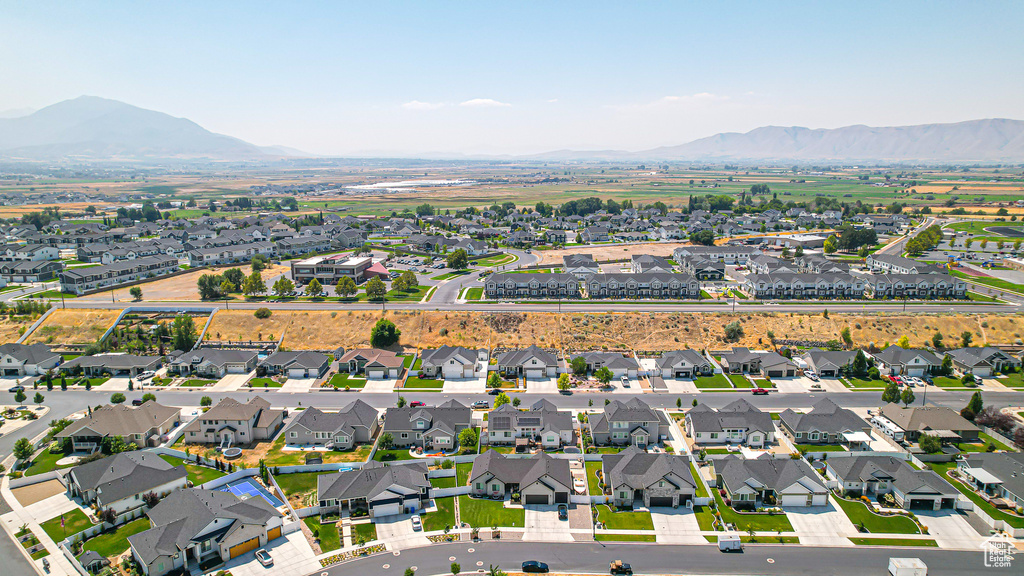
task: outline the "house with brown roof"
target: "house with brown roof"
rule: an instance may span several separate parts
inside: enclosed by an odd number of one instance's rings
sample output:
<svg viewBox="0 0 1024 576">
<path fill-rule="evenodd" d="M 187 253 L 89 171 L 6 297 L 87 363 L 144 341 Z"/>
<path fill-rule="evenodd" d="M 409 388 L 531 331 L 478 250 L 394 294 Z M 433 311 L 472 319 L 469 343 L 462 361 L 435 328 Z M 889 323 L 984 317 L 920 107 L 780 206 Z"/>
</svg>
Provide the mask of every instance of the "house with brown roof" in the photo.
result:
<svg viewBox="0 0 1024 576">
<path fill-rule="evenodd" d="M 404 358 L 392 351 L 373 348 L 359 348 L 348 351 L 338 359 L 339 371 L 347 372 L 351 375 L 364 374 L 367 379 L 397 379 L 401 374 Z"/>
<path fill-rule="evenodd" d="M 894 403 L 889 403 L 880 409 L 879 416 L 895 426 L 905 439 L 910 442 L 917 442 L 922 434 L 931 434 L 939 436 L 942 440 L 953 440 L 974 441 L 979 438 L 980 429 L 972 423 L 962 417 L 954 410 L 944 407 L 914 407 L 904 408 Z"/>
<path fill-rule="evenodd" d="M 91 452 L 99 449 L 105 438 L 121 437 L 126 444 L 133 443 L 140 447 L 154 446 L 160 443 L 161 437 L 169 432 L 180 423 L 180 409 L 159 405 L 154 401 L 149 401 L 138 407 L 128 407 L 122 404 L 107 405 L 92 411 L 91 415 L 75 421 L 53 437 L 58 440 L 71 437 L 73 450 Z"/>
<path fill-rule="evenodd" d="M 186 443 L 215 443 L 248 444 L 253 442 L 272 439 L 281 427 L 288 411 L 281 409 L 272 409 L 268 401 L 259 396 L 255 396 L 245 403 L 229 397 L 221 400 L 218 404 L 199 416 L 185 427 L 182 437 Z"/>
</svg>

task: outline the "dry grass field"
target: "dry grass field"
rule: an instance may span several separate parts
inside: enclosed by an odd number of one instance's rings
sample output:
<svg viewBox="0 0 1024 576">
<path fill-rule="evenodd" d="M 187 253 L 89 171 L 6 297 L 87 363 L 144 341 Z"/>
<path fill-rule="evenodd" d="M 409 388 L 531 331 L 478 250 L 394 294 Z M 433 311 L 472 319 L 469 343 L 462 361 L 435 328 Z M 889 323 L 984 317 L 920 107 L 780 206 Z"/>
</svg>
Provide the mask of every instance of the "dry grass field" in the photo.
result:
<svg viewBox="0 0 1024 576">
<path fill-rule="evenodd" d="M 115 321 L 120 311 L 116 310 L 92 309 L 58 309 L 53 312 L 32 334 L 28 339 L 27 343 L 85 344 L 95 342 Z"/>
<path fill-rule="evenodd" d="M 200 301 L 197 285 L 198 279 L 203 274 L 220 273 L 229 268 L 237 267 L 247 274 L 251 271 L 247 264 L 233 265 L 200 270 L 169 278 L 152 281 L 139 285 L 143 291 L 143 301 Z M 273 265 L 262 271 L 262 276 L 269 289 L 273 279 L 289 270 L 289 266 L 279 265 Z M 110 290 L 78 298 L 80 301 L 107 302 L 111 300 Z M 131 299 L 128 288 L 115 289 L 115 298 L 119 301 L 127 301 Z"/>
<path fill-rule="evenodd" d="M 625 246 L 618 244 L 572 247 L 563 249 L 540 251 L 536 252 L 541 258 L 539 264 L 548 265 L 556 264 L 560 266 L 563 262 L 563 256 L 571 254 L 592 254 L 595 260 L 602 261 L 630 259 L 633 254 L 646 254 L 667 257 L 671 257 L 674 250 L 681 246 L 691 245 L 686 241 L 678 242 L 665 242 L 633 244 Z"/>
<path fill-rule="evenodd" d="M 31 325 L 32 321 L 28 320 L 23 321 L 15 320 L 10 320 L 5 316 L 0 319 L 0 343 L 14 343 L 22 334 L 24 329 Z"/>
</svg>

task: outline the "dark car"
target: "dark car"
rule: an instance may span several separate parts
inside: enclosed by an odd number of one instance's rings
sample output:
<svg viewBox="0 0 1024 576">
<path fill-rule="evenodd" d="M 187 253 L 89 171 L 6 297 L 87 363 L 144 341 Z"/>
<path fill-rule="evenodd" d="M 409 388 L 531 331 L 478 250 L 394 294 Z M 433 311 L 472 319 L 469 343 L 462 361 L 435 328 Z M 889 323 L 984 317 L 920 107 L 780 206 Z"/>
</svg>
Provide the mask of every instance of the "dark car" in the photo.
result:
<svg viewBox="0 0 1024 576">
<path fill-rule="evenodd" d="M 10 388 L 9 387 L 9 392 L 12 393 L 23 392 L 25 391 L 25 387 L 21 385 L 16 385 Z"/>
<path fill-rule="evenodd" d="M 141 399 L 136 399 L 132 400 L 132 405 L 135 406 L 140 406 L 143 404 L 143 400 Z"/>
<path fill-rule="evenodd" d="M 525 573 L 547 573 L 549 569 L 547 564 L 539 561 L 533 560 L 523 562 L 522 567 L 522 571 Z"/>
<path fill-rule="evenodd" d="M 753 395 L 768 395 L 768 390 L 763 388 L 755 388 L 751 391 Z"/>
<path fill-rule="evenodd" d="M 488 394 L 493 396 L 497 396 L 501 393 L 501 389 L 497 388 L 493 388 L 488 391 Z"/>
<path fill-rule="evenodd" d="M 559 504 L 557 508 L 559 520 L 568 520 L 568 507 L 564 504 Z"/>
<path fill-rule="evenodd" d="M 426 404 L 422 401 L 414 401 L 409 403 L 409 407 L 422 407 Z"/>
</svg>

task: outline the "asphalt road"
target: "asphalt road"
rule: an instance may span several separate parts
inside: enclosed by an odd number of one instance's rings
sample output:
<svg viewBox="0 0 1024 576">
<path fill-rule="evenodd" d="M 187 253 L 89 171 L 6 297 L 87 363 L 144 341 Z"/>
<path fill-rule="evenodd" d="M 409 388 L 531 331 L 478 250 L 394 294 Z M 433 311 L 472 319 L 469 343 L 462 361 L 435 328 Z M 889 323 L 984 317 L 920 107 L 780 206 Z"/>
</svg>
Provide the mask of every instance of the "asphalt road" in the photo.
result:
<svg viewBox="0 0 1024 576">
<path fill-rule="evenodd" d="M 984 567 L 982 552 L 959 552 L 919 548 L 900 550 L 869 547 L 835 548 L 792 546 L 748 545 L 743 553 L 723 554 L 715 546 L 673 546 L 669 545 L 580 543 L 464 542 L 405 550 L 399 556 L 384 554 L 335 566 L 321 573 L 331 576 L 340 576 L 352 574 L 402 575 L 406 569 L 415 565 L 417 575 L 450 574 L 452 559 L 460 564 L 463 573 L 472 573 L 495 565 L 505 570 L 519 570 L 524 559 L 545 561 L 553 572 L 574 572 L 607 574 L 610 561 L 617 559 L 630 563 L 637 574 L 738 574 L 880 576 L 886 573 L 889 557 L 919 557 L 927 564 L 929 576 L 976 574 L 982 575 L 1019 574 L 1020 568 L 993 569 Z"/>
</svg>

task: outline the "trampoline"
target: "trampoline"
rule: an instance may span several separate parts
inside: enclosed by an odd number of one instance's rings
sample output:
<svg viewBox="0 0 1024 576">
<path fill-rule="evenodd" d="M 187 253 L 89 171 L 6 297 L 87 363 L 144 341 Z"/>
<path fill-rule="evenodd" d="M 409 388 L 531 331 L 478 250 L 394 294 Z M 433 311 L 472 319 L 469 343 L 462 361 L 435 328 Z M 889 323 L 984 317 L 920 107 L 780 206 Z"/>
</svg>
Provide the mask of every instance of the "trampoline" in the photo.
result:
<svg viewBox="0 0 1024 576">
<path fill-rule="evenodd" d="M 262 486 L 250 478 L 245 478 L 228 483 L 219 489 L 221 491 L 229 492 L 244 500 L 250 498 L 258 496 L 262 498 L 275 507 L 283 506 L 283 502 L 274 496 Z"/>
</svg>

